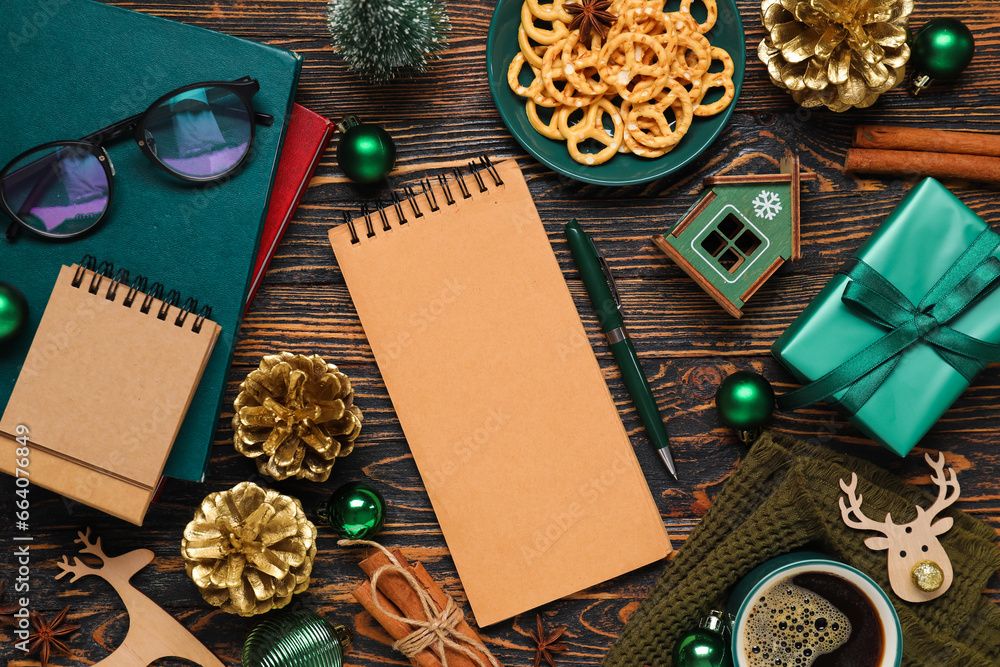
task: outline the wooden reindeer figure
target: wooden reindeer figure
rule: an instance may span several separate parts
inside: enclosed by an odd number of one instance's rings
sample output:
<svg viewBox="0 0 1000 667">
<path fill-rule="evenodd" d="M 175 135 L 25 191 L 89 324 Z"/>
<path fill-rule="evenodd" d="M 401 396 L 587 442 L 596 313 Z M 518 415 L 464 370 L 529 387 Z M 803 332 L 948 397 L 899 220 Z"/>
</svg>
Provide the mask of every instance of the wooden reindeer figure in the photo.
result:
<svg viewBox="0 0 1000 667">
<path fill-rule="evenodd" d="M 187 659 L 206 667 L 224 667 L 223 663 L 173 617 L 128 582 L 130 578 L 153 560 L 154 553 L 145 549 L 135 550 L 117 557 L 109 557 L 102 552 L 100 538 L 93 543 L 89 542 L 90 527 L 85 532 L 79 532 L 77 541 L 85 546 L 79 552 L 96 555 L 104 564 L 98 568 L 90 567 L 75 556 L 72 566 L 65 555 L 58 564 L 62 571 L 54 577 L 58 579 L 73 572 L 71 583 L 84 576 L 95 575 L 109 581 L 124 602 L 129 616 L 129 628 L 124 641 L 111 655 L 97 663 L 94 667 L 145 667 L 155 660 L 166 657 L 178 657 Z"/>
<path fill-rule="evenodd" d="M 893 591 L 902 599 L 909 602 L 924 602 L 938 597 L 947 591 L 953 580 L 953 571 L 949 557 L 937 538 L 952 527 L 954 521 L 950 516 L 934 521 L 937 514 L 955 502 L 960 494 L 960 487 L 953 469 L 944 472 L 945 459 L 942 452 L 936 462 L 926 453 L 925 460 L 935 470 L 932 480 L 938 487 L 938 496 L 927 510 L 916 506 L 917 517 L 910 523 L 899 525 L 894 523 L 889 512 L 881 522 L 870 519 L 861 511 L 862 497 L 856 493 L 857 475 L 853 473 L 850 484 L 840 480 L 841 489 L 848 495 L 849 506 L 842 497 L 839 501 L 842 518 L 849 527 L 882 532 L 883 536 L 866 538 L 865 543 L 872 550 L 887 550 L 889 579 Z"/>
</svg>

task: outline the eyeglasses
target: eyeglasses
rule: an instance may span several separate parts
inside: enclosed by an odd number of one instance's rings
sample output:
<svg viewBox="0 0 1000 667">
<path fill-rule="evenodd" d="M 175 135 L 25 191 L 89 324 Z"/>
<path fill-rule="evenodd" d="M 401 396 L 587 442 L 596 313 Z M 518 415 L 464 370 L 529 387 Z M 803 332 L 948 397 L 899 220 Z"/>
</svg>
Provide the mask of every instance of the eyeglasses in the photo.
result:
<svg viewBox="0 0 1000 667">
<path fill-rule="evenodd" d="M 186 182 L 213 182 L 236 171 L 250 155 L 257 123 L 266 126 L 274 124 L 273 116 L 253 111 L 251 99 L 260 90 L 258 81 L 247 76 L 230 82 L 202 82 L 181 87 L 160 97 L 145 111 L 118 122 L 76 141 L 55 141 L 32 148 L 14 158 L 0 172 L 0 209 L 14 221 L 7 229 L 7 239 L 13 241 L 21 227 L 48 238 L 65 239 L 84 234 L 102 222 L 109 212 L 113 193 L 114 168 L 104 145 L 130 132 L 144 154 L 156 167 Z"/>
</svg>

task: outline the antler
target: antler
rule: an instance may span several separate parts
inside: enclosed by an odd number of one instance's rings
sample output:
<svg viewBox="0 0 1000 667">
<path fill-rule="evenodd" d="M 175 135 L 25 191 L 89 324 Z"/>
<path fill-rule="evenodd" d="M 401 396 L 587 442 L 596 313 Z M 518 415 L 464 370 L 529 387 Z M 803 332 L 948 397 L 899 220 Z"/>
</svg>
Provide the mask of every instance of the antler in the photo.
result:
<svg viewBox="0 0 1000 667">
<path fill-rule="evenodd" d="M 84 545 L 80 550 L 81 553 L 87 553 L 98 556 L 104 563 L 108 560 L 102 550 L 100 537 L 96 538 L 95 542 L 90 542 L 89 540 L 91 528 L 87 527 L 85 532 L 79 532 L 78 530 L 79 539 L 73 540 Z"/>
<path fill-rule="evenodd" d="M 62 560 L 56 564 L 62 571 L 55 576 L 55 579 L 60 579 L 69 573 L 73 573 L 73 577 L 71 583 L 84 576 L 92 574 L 96 574 L 103 568 L 95 568 L 87 565 L 78 558 L 74 557 L 74 564 L 70 564 L 67 556 L 63 555 Z"/>
<path fill-rule="evenodd" d="M 953 469 L 944 470 L 945 460 L 944 453 L 939 451 L 937 461 L 933 461 L 929 453 L 925 453 L 925 460 L 935 471 L 931 478 L 938 487 L 938 494 L 933 504 L 926 510 L 918 506 L 917 511 L 919 515 L 927 514 L 928 520 L 955 502 L 960 494 L 960 487 Z"/>
<path fill-rule="evenodd" d="M 870 519 L 862 512 L 861 507 L 863 500 L 863 496 L 856 494 L 858 479 L 856 473 L 852 473 L 851 482 L 848 486 L 841 478 L 839 483 L 842 490 L 847 494 L 850 501 L 849 507 L 842 496 L 839 500 L 843 521 L 851 528 L 874 530 L 888 535 L 887 526 L 892 524 L 891 515 L 887 513 L 885 521 L 881 522 Z"/>
</svg>

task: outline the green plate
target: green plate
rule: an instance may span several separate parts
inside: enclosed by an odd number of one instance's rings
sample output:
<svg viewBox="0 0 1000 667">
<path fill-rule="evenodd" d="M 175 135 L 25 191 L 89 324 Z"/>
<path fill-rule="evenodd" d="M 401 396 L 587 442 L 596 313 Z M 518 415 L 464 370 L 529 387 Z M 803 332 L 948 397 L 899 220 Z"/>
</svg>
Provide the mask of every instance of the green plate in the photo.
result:
<svg viewBox="0 0 1000 667">
<path fill-rule="evenodd" d="M 487 70 L 491 93 L 504 123 L 520 144 L 534 157 L 557 172 L 581 181 L 601 185 L 623 186 L 648 182 L 680 169 L 692 161 L 710 145 L 726 125 L 736 105 L 743 81 L 745 65 L 745 37 L 739 13 L 734 0 L 717 0 L 718 20 L 707 36 L 713 45 L 723 48 L 730 54 L 734 62 L 733 80 L 736 96 L 727 108 L 715 116 L 695 117 L 690 129 L 673 151 L 659 158 L 641 158 L 631 154 L 618 154 L 604 164 L 593 166 L 582 165 L 571 158 L 564 143 L 551 140 L 539 134 L 529 123 L 523 99 L 512 92 L 507 82 L 508 65 L 518 52 L 517 36 L 523 0 L 499 0 L 490 25 L 487 41 Z M 701 22 L 707 12 L 700 0 L 695 0 L 692 7 L 692 15 Z M 680 0 L 668 0 L 664 11 L 676 11 Z M 522 84 L 531 83 L 530 71 L 526 67 L 522 72 Z"/>
</svg>

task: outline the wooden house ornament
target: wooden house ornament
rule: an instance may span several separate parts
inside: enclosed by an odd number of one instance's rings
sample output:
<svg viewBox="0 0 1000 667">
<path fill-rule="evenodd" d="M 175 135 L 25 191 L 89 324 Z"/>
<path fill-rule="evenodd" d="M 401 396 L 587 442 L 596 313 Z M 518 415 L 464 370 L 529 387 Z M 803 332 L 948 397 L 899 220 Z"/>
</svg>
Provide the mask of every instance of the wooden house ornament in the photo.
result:
<svg viewBox="0 0 1000 667">
<path fill-rule="evenodd" d="M 797 155 L 782 159 L 780 173 L 771 175 L 724 175 L 703 179 L 708 191 L 685 214 L 666 236 L 658 235 L 652 237 L 657 246 L 691 277 L 731 315 L 741 318 L 743 305 L 786 260 L 794 261 L 800 258 L 800 236 L 799 209 L 800 181 L 817 179 L 816 174 L 800 172 Z"/>
</svg>

